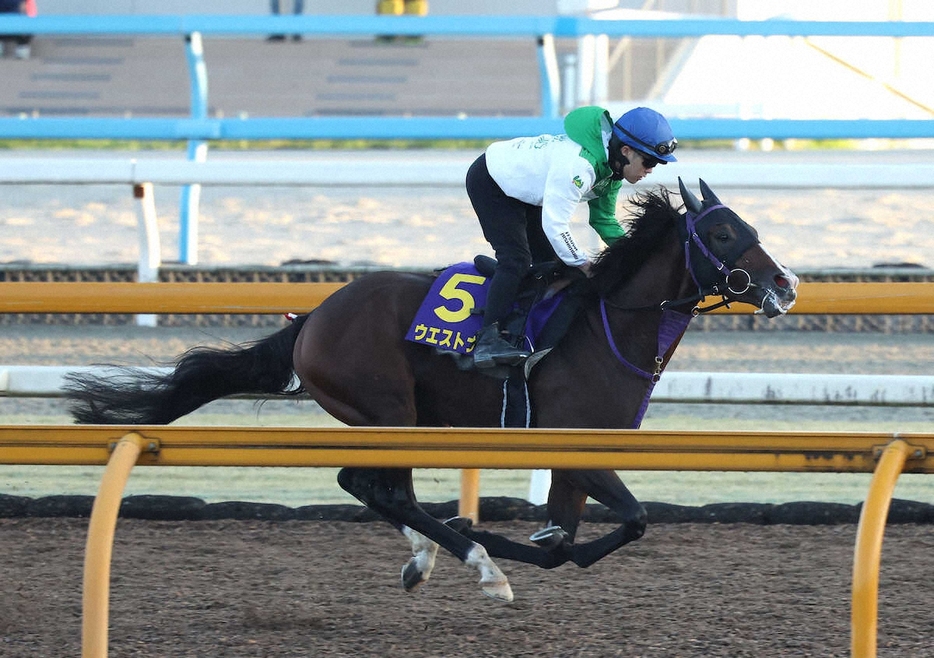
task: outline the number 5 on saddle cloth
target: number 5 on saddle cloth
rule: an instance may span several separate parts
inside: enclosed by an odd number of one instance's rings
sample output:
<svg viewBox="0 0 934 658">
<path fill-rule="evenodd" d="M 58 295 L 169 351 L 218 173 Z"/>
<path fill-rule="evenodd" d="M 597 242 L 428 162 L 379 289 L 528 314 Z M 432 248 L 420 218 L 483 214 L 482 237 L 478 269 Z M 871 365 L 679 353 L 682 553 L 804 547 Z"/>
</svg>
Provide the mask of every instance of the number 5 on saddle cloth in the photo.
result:
<svg viewBox="0 0 934 658">
<path fill-rule="evenodd" d="M 422 304 L 406 336 L 407 340 L 435 348 L 440 353 L 450 354 L 464 371 L 473 369 L 473 362 L 469 355 L 473 349 L 476 335 L 481 327 L 488 286 L 497 262 L 488 256 L 477 256 L 473 263 L 459 263 L 441 271 Z M 561 277 L 569 269 L 557 263 L 545 263 L 532 267 L 524 280 L 513 309 L 505 324 L 506 331 L 533 353 L 526 371 L 555 345 L 566 331 L 579 307 L 569 279 Z M 505 379 L 513 368 L 500 366 L 481 371 L 496 378 Z"/>
</svg>

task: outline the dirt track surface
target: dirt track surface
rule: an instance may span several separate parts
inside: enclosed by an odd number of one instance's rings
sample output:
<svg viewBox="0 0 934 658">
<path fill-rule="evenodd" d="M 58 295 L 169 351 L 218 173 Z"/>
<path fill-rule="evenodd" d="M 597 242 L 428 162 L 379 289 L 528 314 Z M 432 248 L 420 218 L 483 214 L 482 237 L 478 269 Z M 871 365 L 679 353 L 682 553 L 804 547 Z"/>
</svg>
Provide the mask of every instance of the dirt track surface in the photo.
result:
<svg viewBox="0 0 934 658">
<path fill-rule="evenodd" d="M 207 522 L 164 522 L 121 520 L 116 533 L 111 586 L 110 647 L 111 656 L 713 656 L 849 656 L 850 591 L 855 526 L 654 525 L 642 539 L 585 570 L 569 565 L 550 571 L 507 562 L 501 562 L 517 596 L 511 605 L 485 599 L 477 585 L 478 575 L 443 553 L 430 582 L 416 594 L 406 594 L 399 585 L 399 569 L 408 557 L 407 541 L 384 523 L 219 521 Z M 74 656 L 80 654 L 82 565 L 87 521 L 78 519 L 0 519 L 0 657 Z M 934 526 L 896 526 L 887 530 L 880 582 L 879 656 L 930 656 L 934 582 L 924 576 L 934 569 Z M 483 526 L 519 539 L 538 528 L 533 523 L 511 522 Z M 584 539 L 611 529 L 602 524 L 583 527 Z"/>
</svg>

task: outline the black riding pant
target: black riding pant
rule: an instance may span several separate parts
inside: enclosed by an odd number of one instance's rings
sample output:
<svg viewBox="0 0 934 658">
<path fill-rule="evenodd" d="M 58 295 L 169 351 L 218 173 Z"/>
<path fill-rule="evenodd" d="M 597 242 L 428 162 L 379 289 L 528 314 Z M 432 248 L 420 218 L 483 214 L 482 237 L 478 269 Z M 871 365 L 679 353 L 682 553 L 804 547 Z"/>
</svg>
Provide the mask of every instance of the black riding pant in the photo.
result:
<svg viewBox="0 0 934 658">
<path fill-rule="evenodd" d="M 507 196 L 489 174 L 484 153 L 469 168 L 466 179 L 466 190 L 477 215 L 485 238 L 493 248 L 498 263 L 488 291 L 483 323 L 484 327 L 496 322 L 502 322 L 510 313 L 522 279 L 527 273 L 532 264 L 557 260 L 557 256 L 542 229 L 542 208 Z"/>
</svg>

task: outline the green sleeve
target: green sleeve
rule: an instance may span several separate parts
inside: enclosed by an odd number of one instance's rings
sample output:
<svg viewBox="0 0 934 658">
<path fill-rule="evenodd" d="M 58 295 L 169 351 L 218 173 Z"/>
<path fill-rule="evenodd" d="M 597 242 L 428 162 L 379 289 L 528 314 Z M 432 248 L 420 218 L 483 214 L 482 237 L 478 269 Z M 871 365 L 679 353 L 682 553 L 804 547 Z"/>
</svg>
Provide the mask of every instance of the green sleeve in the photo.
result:
<svg viewBox="0 0 934 658">
<path fill-rule="evenodd" d="M 595 198 L 588 202 L 590 213 L 589 223 L 606 245 L 611 245 L 623 236 L 625 231 L 616 218 L 616 203 L 620 184 L 612 186 L 604 195 Z"/>
</svg>

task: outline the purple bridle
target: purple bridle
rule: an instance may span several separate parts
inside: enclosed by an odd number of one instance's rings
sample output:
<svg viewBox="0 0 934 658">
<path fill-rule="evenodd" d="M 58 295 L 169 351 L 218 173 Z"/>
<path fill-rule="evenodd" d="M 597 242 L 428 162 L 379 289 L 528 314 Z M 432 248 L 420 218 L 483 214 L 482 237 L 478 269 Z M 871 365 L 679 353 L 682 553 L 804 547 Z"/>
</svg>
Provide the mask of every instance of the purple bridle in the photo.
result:
<svg viewBox="0 0 934 658">
<path fill-rule="evenodd" d="M 751 285 L 751 277 L 748 272 L 740 268 L 730 269 L 716 256 L 710 250 L 700 238 L 696 228 L 701 219 L 716 210 L 726 208 L 724 204 L 717 204 L 705 209 L 696 216 L 688 210 L 685 216 L 686 228 L 688 237 L 685 241 L 685 256 L 686 266 L 699 290 L 703 290 L 703 285 L 698 281 L 691 263 L 691 244 L 697 247 L 700 252 L 724 277 L 729 292 L 736 295 L 745 293 Z M 745 274 L 747 281 L 742 290 L 734 290 L 731 286 L 729 280 L 736 271 Z M 719 294 L 715 285 L 713 294 Z"/>
</svg>

